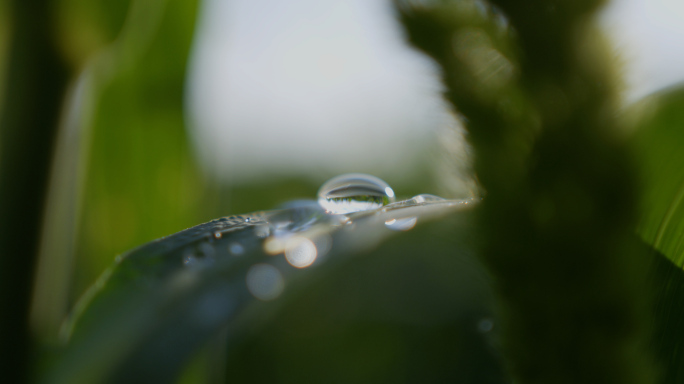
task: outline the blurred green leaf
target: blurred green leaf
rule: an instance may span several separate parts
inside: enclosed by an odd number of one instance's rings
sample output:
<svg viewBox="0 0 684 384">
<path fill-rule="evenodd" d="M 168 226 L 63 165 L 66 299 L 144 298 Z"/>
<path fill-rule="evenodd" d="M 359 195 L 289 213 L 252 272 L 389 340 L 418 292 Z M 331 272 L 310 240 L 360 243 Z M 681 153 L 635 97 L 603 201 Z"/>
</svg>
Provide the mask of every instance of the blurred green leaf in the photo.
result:
<svg viewBox="0 0 684 384">
<path fill-rule="evenodd" d="M 638 233 L 643 240 L 668 258 L 677 266 L 684 267 L 684 95 L 684 88 L 679 88 L 654 96 L 643 102 L 640 109 L 646 116 L 639 121 L 633 141 L 636 150 L 644 188 L 644 193 L 641 205 L 641 216 L 638 227 Z"/>
<path fill-rule="evenodd" d="M 88 163 L 82 200 L 83 208 L 75 260 L 76 264 L 72 297 L 77 298 L 111 262 L 113 257 L 137 245 L 180 230 L 208 217 L 200 208 L 205 186 L 190 152 L 183 112 L 185 71 L 194 29 L 197 1 L 160 0 L 152 2 L 133 0 L 127 25 L 109 53 L 115 56 L 101 55 L 94 82 L 101 82 L 92 121 Z M 108 14 L 107 7 L 102 4 L 99 12 Z"/>
<path fill-rule="evenodd" d="M 663 255 L 649 246 L 642 245 L 653 264 L 652 269 L 652 281 L 654 282 L 655 292 L 653 311 L 653 320 L 654 330 L 651 343 L 657 358 L 658 366 L 661 373 L 660 383 L 667 384 L 682 383 L 684 380 L 684 333 L 682 326 L 684 319 L 684 272 L 680 267 L 675 265 Z"/>
<path fill-rule="evenodd" d="M 114 40 L 123 26 L 130 5 L 133 1 L 129 0 L 116 1 L 86 0 L 58 0 L 54 1 L 57 37 L 62 53 L 74 68 L 79 68 L 99 50 Z"/>
<path fill-rule="evenodd" d="M 684 336 L 681 325 L 684 318 L 684 235 L 684 150 L 684 88 L 675 88 L 651 96 L 633 107 L 627 116 L 636 121 L 637 131 L 632 139 L 640 169 L 643 186 L 643 196 L 640 208 L 641 214 L 637 230 L 639 236 L 649 247 L 653 266 L 653 279 L 656 290 L 654 301 L 654 332 L 652 343 L 659 361 L 663 383 L 680 383 L 684 378 Z"/>
</svg>

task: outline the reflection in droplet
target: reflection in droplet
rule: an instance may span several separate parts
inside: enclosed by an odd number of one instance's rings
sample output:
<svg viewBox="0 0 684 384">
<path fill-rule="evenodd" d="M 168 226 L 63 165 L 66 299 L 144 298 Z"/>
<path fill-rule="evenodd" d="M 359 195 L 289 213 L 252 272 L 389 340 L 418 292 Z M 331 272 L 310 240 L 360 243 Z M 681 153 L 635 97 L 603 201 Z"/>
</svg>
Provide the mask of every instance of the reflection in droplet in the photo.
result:
<svg viewBox="0 0 684 384">
<path fill-rule="evenodd" d="M 271 265 L 262 263 L 253 265 L 249 270 L 246 277 L 246 284 L 249 291 L 252 295 L 258 299 L 266 301 L 275 299 L 281 294 L 284 288 L 284 280 L 279 270 Z"/>
<path fill-rule="evenodd" d="M 385 188 L 385 193 L 388 197 L 389 198 L 395 198 L 395 195 L 392 189 L 389 186 Z"/>
<path fill-rule="evenodd" d="M 486 333 L 491 331 L 493 329 L 494 323 L 492 319 L 488 318 L 483 318 L 478 322 L 477 327 L 478 331 L 482 333 Z"/>
<path fill-rule="evenodd" d="M 416 225 L 417 221 L 417 217 L 409 217 L 411 218 L 392 219 L 385 222 L 385 225 L 389 228 L 393 230 L 400 231 L 407 231 L 411 229 Z"/>
<path fill-rule="evenodd" d="M 288 240 L 285 249 L 285 257 L 289 264 L 297 268 L 304 268 L 310 266 L 316 259 L 318 252 L 315 244 L 310 239 L 296 235 Z"/>
<path fill-rule="evenodd" d="M 244 252 L 244 247 L 239 243 L 231 243 L 228 248 L 229 252 L 234 255 L 242 255 Z"/>
<path fill-rule="evenodd" d="M 386 182 L 374 176 L 363 174 L 346 174 L 334 178 L 323 184 L 318 192 L 318 201 L 320 205 L 330 213 L 337 214 L 344 214 L 361 211 L 371 210 L 379 208 L 395 200 L 395 195 L 393 191 Z"/>
<path fill-rule="evenodd" d="M 220 231 L 216 231 L 215 233 L 214 231 L 214 238 L 219 239 L 222 237 L 222 233 Z"/>
</svg>

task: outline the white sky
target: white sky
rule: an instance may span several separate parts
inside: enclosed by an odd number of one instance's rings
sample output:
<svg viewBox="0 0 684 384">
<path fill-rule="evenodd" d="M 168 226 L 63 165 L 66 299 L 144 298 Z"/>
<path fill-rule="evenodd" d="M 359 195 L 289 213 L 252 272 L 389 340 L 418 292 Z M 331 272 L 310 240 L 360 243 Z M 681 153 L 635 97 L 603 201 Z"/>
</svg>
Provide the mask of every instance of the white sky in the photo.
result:
<svg viewBox="0 0 684 384">
<path fill-rule="evenodd" d="M 239 181 L 279 174 L 311 176 L 319 180 L 345 172 L 381 173 L 389 177 L 402 177 L 413 163 L 431 129 L 442 116 L 443 105 L 438 95 L 440 86 L 429 61 L 406 47 L 386 1 L 360 0 L 331 1 L 309 0 L 274 1 L 270 0 L 206 0 L 191 66 L 188 104 L 195 129 L 194 136 L 203 162 L 221 178 L 231 181 Z"/>
<path fill-rule="evenodd" d="M 441 86 L 432 63 L 405 45 L 402 30 L 391 14 L 388 0 L 204 0 L 190 68 L 187 103 L 196 150 L 207 170 L 223 181 L 240 182 L 278 175 L 311 177 L 319 181 L 344 172 L 366 172 L 389 181 L 409 176 L 437 127 L 448 119 L 439 95 Z M 624 59 L 628 86 L 627 100 L 632 101 L 656 90 L 684 79 L 684 0 L 615 0 L 600 18 L 615 42 L 617 52 Z"/>
<path fill-rule="evenodd" d="M 625 66 L 625 78 L 627 85 L 626 101 L 632 102 L 658 90 L 683 81 L 684 77 L 684 0 L 613 0 L 603 13 L 601 21 L 610 35 Z"/>
</svg>

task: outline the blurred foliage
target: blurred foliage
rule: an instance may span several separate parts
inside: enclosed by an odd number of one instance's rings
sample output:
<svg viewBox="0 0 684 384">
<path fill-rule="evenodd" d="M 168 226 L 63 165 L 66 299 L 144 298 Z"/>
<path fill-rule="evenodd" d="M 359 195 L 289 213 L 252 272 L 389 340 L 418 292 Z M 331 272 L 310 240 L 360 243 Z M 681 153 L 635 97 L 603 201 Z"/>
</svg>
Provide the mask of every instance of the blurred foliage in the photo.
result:
<svg viewBox="0 0 684 384">
<path fill-rule="evenodd" d="M 636 131 L 631 141 L 636 153 L 640 174 L 644 188 L 640 209 L 640 218 L 637 228 L 638 235 L 650 247 L 655 264 L 653 270 L 656 287 L 654 322 L 655 330 L 653 343 L 663 372 L 663 383 L 676 383 L 684 381 L 684 352 L 682 345 L 684 338 L 681 327 L 684 316 L 684 250 L 682 240 L 684 213 L 682 205 L 684 173 L 684 129 L 684 91 L 681 87 L 663 91 L 651 96 L 632 107 L 632 111 L 628 116 Z"/>
<path fill-rule="evenodd" d="M 479 217 L 485 243 L 481 253 L 494 275 L 503 323 L 503 351 L 517 383 L 651 383 L 656 376 L 648 353 L 639 349 L 648 341 L 648 293 L 645 270 L 648 265 L 629 241 L 634 222 L 637 188 L 632 165 L 624 143 L 619 140 L 615 92 L 610 60 L 588 18 L 602 3 L 597 1 L 535 1 L 527 2 L 491 1 L 491 8 L 476 2 L 458 1 L 402 2 L 402 21 L 407 27 L 411 41 L 441 64 L 449 101 L 468 119 L 467 125 L 476 153 L 475 170 L 487 194 Z M 488 77 L 467 72 L 469 60 L 489 62 Z M 505 62 L 510 75 L 494 84 L 488 83 L 493 76 L 499 76 Z M 464 13 L 464 4 L 470 4 L 472 17 L 445 17 Z"/>
<path fill-rule="evenodd" d="M 684 320 L 684 271 L 679 267 L 675 265 L 664 255 L 650 247 L 641 245 L 644 249 L 648 249 L 653 265 L 651 269 L 651 276 L 655 289 L 653 312 L 653 324 L 654 328 L 651 342 L 651 346 L 657 359 L 656 363 L 661 373 L 660 383 L 668 384 L 681 383 L 684 379 L 684 350 L 681 346 L 684 342 L 684 329 L 680 326 Z"/>
<path fill-rule="evenodd" d="M 632 139 L 635 147 L 639 166 L 645 187 L 641 208 L 641 217 L 638 227 L 638 232 L 642 239 L 666 256 L 679 267 L 684 267 L 684 240 L 681 235 L 684 230 L 684 153 L 684 129 L 684 89 L 674 89 L 651 97 L 634 108 L 640 110 L 645 116 L 638 120 L 636 136 Z"/>
<path fill-rule="evenodd" d="M 76 68 L 80 68 L 89 59 L 108 44 L 115 40 L 120 33 L 130 9 L 131 0 L 111 1 L 57 0 L 55 6 L 55 12 L 57 20 L 56 26 L 59 43 L 63 53 L 71 64 Z"/>
</svg>

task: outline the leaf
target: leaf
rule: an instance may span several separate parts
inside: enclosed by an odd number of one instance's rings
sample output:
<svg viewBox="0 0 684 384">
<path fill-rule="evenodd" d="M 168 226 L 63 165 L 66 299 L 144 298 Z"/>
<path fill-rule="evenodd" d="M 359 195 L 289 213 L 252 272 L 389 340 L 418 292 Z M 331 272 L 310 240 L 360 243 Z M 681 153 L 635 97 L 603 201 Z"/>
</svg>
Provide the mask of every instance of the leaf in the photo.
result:
<svg viewBox="0 0 684 384">
<path fill-rule="evenodd" d="M 651 343 L 658 359 L 662 383 L 678 383 L 684 381 L 684 333 L 681 326 L 684 316 L 684 253 L 682 239 L 684 224 L 684 125 L 684 87 L 660 93 L 645 100 L 633 108 L 632 114 L 643 113 L 638 121 L 633 141 L 643 184 L 643 196 L 640 206 L 641 213 L 637 233 L 647 246 L 652 266 L 651 278 L 655 289 L 653 312 L 654 332 Z"/>
<path fill-rule="evenodd" d="M 638 125 L 638 131 L 633 141 L 638 157 L 643 183 L 644 192 L 641 207 L 641 217 L 637 232 L 644 241 L 659 251 L 679 267 L 684 267 L 684 203 L 684 87 L 663 93 L 644 102 L 650 110 Z"/>
<path fill-rule="evenodd" d="M 194 351 L 223 329 L 228 329 L 229 346 L 247 327 L 253 330 L 256 326 L 267 322 L 301 292 L 308 292 L 327 276 L 335 276 L 351 255 L 367 255 L 370 259 L 379 257 L 372 249 L 393 233 L 384 223 L 391 218 L 417 217 L 421 223 L 451 212 L 449 223 L 440 236 L 454 232 L 454 222 L 465 221 L 470 214 L 457 211 L 446 202 L 416 206 L 399 206 L 391 210 L 355 214 L 352 225 L 340 225 L 339 216 L 324 215 L 316 203 L 300 205 L 296 208 L 218 219 L 147 244 L 120 258 L 91 290 L 79 306 L 67 348 L 56 360 L 44 381 L 51 383 L 126 382 L 169 382 L 175 379 Z M 422 240 L 407 247 L 392 248 L 385 256 L 399 259 L 430 260 L 432 254 L 448 260 L 454 257 L 454 244 L 435 243 L 424 233 L 413 235 Z M 310 239 L 321 253 L 310 268 L 294 268 L 271 240 L 298 238 Z M 446 275 L 441 281 L 451 286 L 446 297 L 462 296 L 460 300 L 436 301 L 431 308 L 448 308 L 447 313 L 460 313 L 462 305 L 471 299 L 474 304 L 466 306 L 486 314 L 488 301 L 485 296 L 475 296 L 465 299 L 458 289 L 461 283 Z M 265 266 L 268 273 L 275 271 L 284 290 L 282 297 L 261 296 L 265 301 L 256 300 L 259 287 L 268 286 L 268 280 L 251 287 L 249 280 L 256 266 Z M 480 277 L 477 290 L 486 292 L 487 277 Z M 405 299 L 388 294 L 387 300 L 401 303 Z M 329 253 L 324 252 L 326 240 L 332 243 Z M 476 266 L 463 270 L 477 271 Z"/>
<path fill-rule="evenodd" d="M 658 358 L 659 367 L 661 372 L 661 383 L 673 384 L 680 383 L 684 380 L 684 347 L 684 330 L 681 325 L 684 320 L 684 271 L 679 267 L 675 265 L 663 255 L 651 248 L 649 256 L 652 261 L 652 278 L 655 290 L 654 303 L 654 330 L 651 344 Z"/>
</svg>

